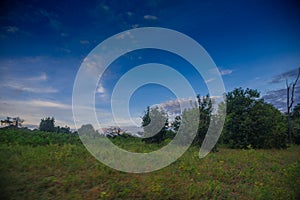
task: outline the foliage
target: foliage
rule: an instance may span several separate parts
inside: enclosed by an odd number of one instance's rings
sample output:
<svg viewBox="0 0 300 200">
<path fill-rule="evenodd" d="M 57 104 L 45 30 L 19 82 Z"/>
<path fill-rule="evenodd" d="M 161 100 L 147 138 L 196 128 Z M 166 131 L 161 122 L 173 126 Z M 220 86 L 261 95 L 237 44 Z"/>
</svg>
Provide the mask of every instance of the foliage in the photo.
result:
<svg viewBox="0 0 300 200">
<path fill-rule="evenodd" d="M 300 144 L 300 104 L 297 104 L 294 108 L 291 114 L 291 118 L 292 120 L 291 119 L 292 135 L 292 141 L 296 144 Z"/>
<path fill-rule="evenodd" d="M 181 116 L 179 115 L 177 115 L 172 123 L 173 130 L 176 132 L 177 132 L 181 124 Z"/>
<path fill-rule="evenodd" d="M 230 147 L 235 148 L 247 148 L 250 146 L 254 148 L 286 148 L 287 138 L 284 117 L 278 110 L 271 105 L 264 102 L 263 100 L 259 99 L 259 93 L 255 90 L 238 88 L 227 94 L 227 113 L 225 126 L 223 130 L 223 134 L 222 139 L 224 143 L 229 144 Z"/>
<path fill-rule="evenodd" d="M 36 146 L 43 145 L 56 144 L 60 145 L 67 144 L 80 144 L 80 140 L 78 136 L 78 135 L 70 133 L 70 134 L 59 133 L 53 134 L 53 133 L 36 130 L 30 131 L 32 130 L 21 128 L 23 129 L 9 128 L 1 128 L 0 131 L 0 142 L 1 144 L 14 145 L 25 145 Z"/>
<path fill-rule="evenodd" d="M 197 95 L 198 104 L 199 108 L 199 125 L 197 134 L 193 144 L 196 145 L 200 146 L 202 143 L 208 130 L 209 125 L 212 112 L 212 101 L 209 95 L 203 96 L 201 99 L 200 95 Z"/>
<path fill-rule="evenodd" d="M 85 124 L 87 125 L 82 125 L 81 128 L 78 129 L 78 133 L 81 135 L 84 135 L 89 137 L 94 138 L 98 135 L 100 134 L 94 129 L 94 127 L 90 124 Z"/>
<path fill-rule="evenodd" d="M 178 131 L 179 131 L 181 135 L 182 135 L 180 139 L 175 142 L 178 143 L 181 145 L 189 145 L 189 141 L 194 141 L 192 140 L 196 137 L 198 128 L 199 126 L 199 112 L 198 108 L 192 108 L 190 109 L 185 109 L 182 114 L 182 117 L 180 126 Z"/>
<path fill-rule="evenodd" d="M 46 117 L 48 118 L 41 119 L 40 126 L 39 124 L 39 129 L 40 131 L 51 132 L 56 132 L 55 124 L 55 120 L 54 117 L 50 118 L 51 117 Z"/>
<path fill-rule="evenodd" d="M 299 199 L 300 195 L 299 190 L 300 185 L 299 178 L 299 158 L 300 146 L 293 146 L 287 150 L 242 150 L 221 148 L 218 153 L 210 154 L 199 161 L 198 157 L 199 149 L 195 147 L 190 148 L 182 157 L 167 167 L 151 173 L 141 174 L 135 174 L 120 172 L 106 166 L 98 161 L 80 144 L 68 144 L 60 145 L 52 144 L 33 147 L 26 145 L 2 144 L 0 146 L 0 186 L 1 190 L 0 199 L 25 199 Z M 138 138 L 124 139 L 118 137 L 112 140 L 120 143 L 124 148 L 134 152 L 138 151 L 141 145 L 161 147 L 161 144 L 145 144 Z M 53 137 L 58 134 L 49 133 L 49 136 Z M 24 131 L 16 129 L 17 132 Z"/>
<path fill-rule="evenodd" d="M 6 119 L 2 120 L 1 121 L 1 127 L 2 125 L 6 126 L 4 125 L 8 126 L 13 127 L 13 126 L 19 128 L 17 127 L 22 127 L 22 123 L 26 120 L 19 118 L 21 117 L 7 117 Z"/>
<path fill-rule="evenodd" d="M 143 141 L 147 143 L 158 143 L 162 142 L 165 138 L 167 132 L 168 126 L 168 119 L 165 111 L 157 107 L 151 108 L 151 110 L 148 106 L 147 109 L 143 117 L 142 118 L 142 126 L 144 130 L 144 137 Z"/>
<path fill-rule="evenodd" d="M 58 126 L 56 127 L 55 128 L 55 129 L 57 133 L 61 133 L 70 134 L 71 132 L 70 127 L 67 126 L 63 127 Z"/>
</svg>

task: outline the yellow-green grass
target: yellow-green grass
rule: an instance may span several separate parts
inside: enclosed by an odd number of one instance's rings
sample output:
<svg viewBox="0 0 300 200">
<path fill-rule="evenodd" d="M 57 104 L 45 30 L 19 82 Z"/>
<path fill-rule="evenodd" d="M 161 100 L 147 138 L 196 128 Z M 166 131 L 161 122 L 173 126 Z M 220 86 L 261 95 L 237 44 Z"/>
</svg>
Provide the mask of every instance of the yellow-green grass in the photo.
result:
<svg viewBox="0 0 300 200">
<path fill-rule="evenodd" d="M 1 190 L 0 199 L 121 199 L 300 199 L 300 146 L 293 146 L 285 150 L 237 150 L 221 148 L 215 153 L 211 153 L 203 159 L 198 159 L 198 149 L 194 147 L 190 148 L 181 158 L 169 166 L 158 171 L 144 174 L 133 174 L 116 171 L 100 163 L 80 144 L 69 144 L 61 145 L 53 144 L 41 146 L 33 146 L 13 144 L 12 145 L 0 144 L 0 186 Z M 122 146 L 127 149 L 139 149 L 140 141 L 131 141 L 126 148 L 126 141 Z"/>
</svg>

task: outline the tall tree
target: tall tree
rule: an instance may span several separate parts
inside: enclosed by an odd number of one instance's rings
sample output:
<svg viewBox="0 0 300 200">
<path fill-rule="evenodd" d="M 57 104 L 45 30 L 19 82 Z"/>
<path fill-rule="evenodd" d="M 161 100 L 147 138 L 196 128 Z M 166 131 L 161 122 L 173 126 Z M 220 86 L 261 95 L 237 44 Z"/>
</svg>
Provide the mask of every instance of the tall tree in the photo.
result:
<svg viewBox="0 0 300 200">
<path fill-rule="evenodd" d="M 153 108 L 147 107 L 147 109 L 143 117 L 142 118 L 142 126 L 144 130 L 144 137 L 146 137 L 142 140 L 148 143 L 159 143 L 165 139 L 165 137 L 168 127 L 168 119 L 167 115 L 165 111 L 157 107 Z"/>
<path fill-rule="evenodd" d="M 91 124 L 84 124 L 86 125 L 82 125 L 81 128 L 78 129 L 78 133 L 82 136 L 87 136 L 89 138 L 94 138 L 98 136 L 99 136 L 98 130 L 97 132 Z"/>
<path fill-rule="evenodd" d="M 287 111 L 288 129 L 289 142 L 290 144 L 292 143 L 291 126 L 291 114 L 292 108 L 294 101 L 294 97 L 295 87 L 299 78 L 300 74 L 300 66 L 298 69 L 298 73 L 296 78 L 294 82 L 288 83 L 288 80 L 286 79 L 287 97 Z"/>
<path fill-rule="evenodd" d="M 55 124 L 55 120 L 53 116 L 52 118 L 49 117 L 43 119 L 42 118 L 39 126 L 39 130 L 47 132 L 56 132 Z"/>
<path fill-rule="evenodd" d="M 181 120 L 182 120 L 180 115 L 177 115 L 172 123 L 173 130 L 176 132 L 177 132 L 181 124 Z"/>
<path fill-rule="evenodd" d="M 283 115 L 273 106 L 264 102 L 263 100 L 259 98 L 259 93 L 257 90 L 237 88 L 227 94 L 227 115 L 222 137 L 223 141 L 233 148 L 247 148 L 251 147 L 256 148 L 286 148 L 287 137 L 286 128 Z"/>
<path fill-rule="evenodd" d="M 292 112 L 291 115 L 291 127 L 292 139 L 295 144 L 300 144 L 300 103 L 298 104 L 294 107 Z"/>
<path fill-rule="evenodd" d="M 198 106 L 199 110 L 199 123 L 198 132 L 196 137 L 194 141 L 194 144 L 199 145 L 201 145 L 204 139 L 209 127 L 211 115 L 212 113 L 212 101 L 209 95 L 203 96 L 202 99 L 200 95 L 197 95 Z"/>
<path fill-rule="evenodd" d="M 7 117 L 5 120 L 1 120 L 1 125 L 10 126 L 18 128 L 18 127 L 22 127 L 22 123 L 25 121 L 19 117 Z"/>
</svg>

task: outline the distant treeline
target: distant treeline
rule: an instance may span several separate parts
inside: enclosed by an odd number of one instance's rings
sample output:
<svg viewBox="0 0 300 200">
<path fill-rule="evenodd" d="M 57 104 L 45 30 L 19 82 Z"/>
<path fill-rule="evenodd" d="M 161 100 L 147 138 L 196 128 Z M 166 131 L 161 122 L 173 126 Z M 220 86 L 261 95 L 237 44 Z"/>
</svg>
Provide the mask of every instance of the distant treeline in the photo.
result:
<svg viewBox="0 0 300 200">
<path fill-rule="evenodd" d="M 218 140 L 218 144 L 226 145 L 231 148 L 241 148 L 245 149 L 250 148 L 286 148 L 288 145 L 288 131 L 287 114 L 281 112 L 271 104 L 265 102 L 260 96 L 260 94 L 257 90 L 237 88 L 226 94 L 226 114 L 225 122 L 220 139 Z M 176 116 L 175 120 L 172 124 L 171 130 L 168 126 L 163 126 L 159 133 L 151 137 L 145 138 L 144 141 L 151 143 L 155 142 L 158 143 L 167 138 L 173 135 L 173 138 L 182 123 L 182 119 L 188 119 L 199 118 L 198 131 L 192 145 L 201 145 L 204 139 L 210 124 L 211 117 L 218 117 L 218 114 L 212 115 L 213 111 L 212 103 L 213 99 L 208 96 L 201 97 L 197 96 L 198 101 L 197 107 L 193 108 L 198 112 L 193 112 L 193 109 L 187 110 L 186 110 L 180 115 Z M 293 142 L 300 145 L 300 103 L 294 107 L 294 108 L 291 114 L 291 137 Z M 142 119 L 142 126 L 145 127 L 145 134 L 151 131 L 147 125 L 149 125 L 151 120 L 151 115 L 154 116 L 160 115 L 166 118 L 160 117 L 160 118 L 165 120 L 165 124 L 168 125 L 168 119 L 164 110 L 156 108 L 151 109 L 148 107 Z M 220 102 L 218 110 L 225 109 L 224 102 Z M 192 124 L 186 124 L 183 129 L 189 129 Z M 158 117 L 152 117 L 157 119 Z"/>
<path fill-rule="evenodd" d="M 251 148 L 288 148 L 288 127 L 287 114 L 281 112 L 272 105 L 264 101 L 257 90 L 237 88 L 226 94 L 226 116 L 224 125 L 221 136 L 218 141 L 217 145 L 225 145 L 231 148 L 240 148 L 244 149 Z M 142 118 L 142 126 L 144 129 L 144 139 L 138 138 L 146 143 L 160 143 L 167 139 L 172 140 L 180 128 L 185 130 L 188 138 L 190 129 L 196 126 L 197 133 L 193 141 L 192 145 L 199 146 L 201 145 L 206 135 L 212 117 L 218 117 L 218 113 L 213 115 L 213 99 L 207 95 L 202 97 L 198 94 L 196 107 L 184 111 L 181 115 L 176 116 L 174 121 L 170 124 L 165 110 L 161 108 L 147 108 Z M 16 131 L 17 127 L 12 126 L 0 129 L 0 143 L 35 145 L 60 144 L 68 143 L 75 144 L 80 142 L 77 132 L 72 132 L 68 126 L 63 127 L 55 126 L 55 119 L 48 117 L 40 120 L 39 129 L 32 131 L 23 127 L 20 131 Z M 291 135 L 293 143 L 300 144 L 300 103 L 293 108 L 290 116 L 291 122 Z M 100 134 L 94 129 L 92 125 L 88 124 L 78 129 L 78 133 L 95 138 Z M 126 139 L 131 139 L 134 137 L 125 133 L 113 132 L 105 136 L 113 138 L 118 137 Z M 156 119 L 162 128 L 154 135 L 150 135 L 155 127 L 148 126 L 151 122 Z M 186 124 L 183 120 L 193 122 L 196 117 L 198 124 Z M 225 109 L 225 103 L 221 101 L 218 110 Z"/>
</svg>

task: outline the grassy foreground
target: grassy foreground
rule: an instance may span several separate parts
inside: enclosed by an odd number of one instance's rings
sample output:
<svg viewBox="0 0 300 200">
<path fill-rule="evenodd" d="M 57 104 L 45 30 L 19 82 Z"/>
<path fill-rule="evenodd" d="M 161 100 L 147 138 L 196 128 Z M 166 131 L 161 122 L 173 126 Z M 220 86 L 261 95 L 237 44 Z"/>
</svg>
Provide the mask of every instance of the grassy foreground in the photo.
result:
<svg viewBox="0 0 300 200">
<path fill-rule="evenodd" d="M 54 144 L 34 146 L 2 143 L 0 147 L 0 199 L 300 199 L 300 146 L 294 146 L 286 150 L 236 150 L 221 148 L 219 152 L 210 154 L 203 159 L 198 159 L 198 149 L 193 147 L 188 150 L 181 158 L 169 166 L 156 172 L 144 174 L 133 174 L 116 171 L 102 164 L 92 157 L 81 144 Z M 132 146 L 132 141 L 127 143 Z M 138 141 L 134 141 L 138 147 Z M 126 148 L 126 143 L 122 145 Z"/>
</svg>

